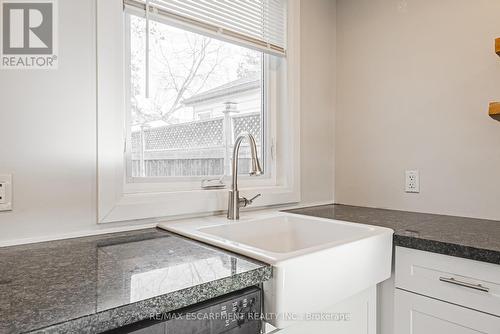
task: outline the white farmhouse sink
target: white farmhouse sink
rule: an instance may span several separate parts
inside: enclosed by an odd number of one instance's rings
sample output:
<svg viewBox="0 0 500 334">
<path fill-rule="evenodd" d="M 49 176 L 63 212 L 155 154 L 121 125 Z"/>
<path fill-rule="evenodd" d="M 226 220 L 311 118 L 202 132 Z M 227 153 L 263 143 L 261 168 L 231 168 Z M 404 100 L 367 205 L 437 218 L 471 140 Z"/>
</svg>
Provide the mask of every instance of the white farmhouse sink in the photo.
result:
<svg viewBox="0 0 500 334">
<path fill-rule="evenodd" d="M 265 262 L 273 266 L 273 279 L 264 285 L 265 312 L 277 314 L 271 323 L 278 328 L 283 328 L 293 323 L 290 318 L 301 319 L 308 313 L 319 312 L 390 277 L 392 250 L 392 230 L 385 228 L 334 220 L 283 213 L 274 213 L 259 218 L 234 221 L 212 219 L 207 222 L 199 219 L 188 222 L 162 223 L 158 227 L 201 241 Z"/>
<path fill-rule="evenodd" d="M 236 250 L 240 253 L 259 259 L 267 263 L 276 264 L 281 261 L 338 245 L 373 235 L 377 229 L 370 226 L 289 214 L 282 214 L 271 217 L 242 222 L 234 222 L 227 224 L 196 229 L 200 235 L 206 235 L 207 241 L 228 248 Z"/>
</svg>

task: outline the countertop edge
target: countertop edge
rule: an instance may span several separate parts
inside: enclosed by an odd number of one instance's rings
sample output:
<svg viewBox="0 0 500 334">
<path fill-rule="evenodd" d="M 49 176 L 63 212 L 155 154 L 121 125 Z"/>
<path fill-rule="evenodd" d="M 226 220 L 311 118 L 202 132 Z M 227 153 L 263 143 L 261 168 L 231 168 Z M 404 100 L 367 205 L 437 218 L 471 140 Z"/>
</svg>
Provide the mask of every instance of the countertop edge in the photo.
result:
<svg viewBox="0 0 500 334">
<path fill-rule="evenodd" d="M 66 321 L 46 327 L 30 331 L 27 333 L 45 334 L 86 332 L 99 333 L 117 328 L 143 320 L 148 319 L 153 315 L 165 313 L 173 311 L 231 293 L 248 287 L 257 285 L 271 279 L 272 275 L 272 266 L 264 266 L 252 270 L 184 289 L 108 310 Z"/>
<path fill-rule="evenodd" d="M 451 256 L 500 265 L 500 252 L 493 250 L 473 247 L 459 244 L 427 239 L 418 237 L 400 235 L 395 233 L 393 238 L 395 247 L 397 246 L 435 253 Z"/>
</svg>

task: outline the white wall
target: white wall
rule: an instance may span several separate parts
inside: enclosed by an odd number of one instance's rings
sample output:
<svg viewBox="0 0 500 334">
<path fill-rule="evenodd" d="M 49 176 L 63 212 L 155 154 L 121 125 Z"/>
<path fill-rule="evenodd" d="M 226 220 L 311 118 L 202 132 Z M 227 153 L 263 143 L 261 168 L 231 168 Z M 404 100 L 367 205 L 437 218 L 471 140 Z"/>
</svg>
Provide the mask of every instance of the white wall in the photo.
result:
<svg viewBox="0 0 500 334">
<path fill-rule="evenodd" d="M 334 144 L 335 76 L 335 30 L 336 24 L 335 20 L 336 2 L 332 0 L 301 0 L 301 7 L 301 144 L 301 176 L 302 200 L 303 204 L 311 204 L 328 201 L 333 203 L 334 173 Z"/>
<path fill-rule="evenodd" d="M 59 69 L 54 71 L 0 71 L 0 173 L 14 173 L 14 210 L 10 212 L 0 212 L 0 245 L 15 242 L 22 239 L 31 240 L 77 235 L 90 232 L 107 231 L 132 223 L 96 225 L 96 89 L 94 0 L 59 0 Z M 332 72 L 326 73 L 320 66 L 326 66 L 331 72 L 330 60 L 333 56 L 333 40 L 319 28 L 330 28 L 329 15 L 334 15 L 332 3 L 328 0 L 314 0 L 312 5 L 304 6 L 303 32 L 302 37 L 308 38 L 318 33 L 318 37 L 304 43 L 303 59 L 306 63 L 302 68 L 304 94 L 302 98 L 305 115 L 301 129 L 303 133 L 302 148 L 303 198 L 306 203 L 332 200 L 333 126 Z M 314 86 L 323 87 L 318 91 L 309 87 Z"/>
<path fill-rule="evenodd" d="M 500 123 L 487 117 L 488 101 L 500 100 L 500 58 L 493 53 L 494 38 L 500 37 L 500 1 L 483 0 L 337 0 L 337 85 L 335 190 L 336 202 L 349 204 L 496 219 L 500 219 L 499 191 L 500 187 Z M 404 169 L 420 169 L 421 194 L 404 194 Z"/>
</svg>

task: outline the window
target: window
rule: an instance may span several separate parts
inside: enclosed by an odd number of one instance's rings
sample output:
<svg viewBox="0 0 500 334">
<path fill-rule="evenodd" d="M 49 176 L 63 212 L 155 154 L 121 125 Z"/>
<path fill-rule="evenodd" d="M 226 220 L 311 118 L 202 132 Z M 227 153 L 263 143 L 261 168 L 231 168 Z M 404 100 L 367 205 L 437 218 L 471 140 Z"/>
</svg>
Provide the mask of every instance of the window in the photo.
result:
<svg viewBox="0 0 500 334">
<path fill-rule="evenodd" d="M 240 172 L 239 189 L 242 196 L 262 195 L 253 207 L 296 202 L 300 200 L 300 125 L 300 91 L 299 40 L 300 32 L 299 1 L 272 0 L 107 0 L 96 2 L 97 24 L 98 221 L 102 223 L 150 218 L 218 212 L 227 208 L 227 189 L 205 191 L 201 189 L 202 180 L 224 176 L 229 185 L 229 165 L 235 136 L 246 130 L 256 137 L 265 174 L 259 178 L 245 175 L 249 147 L 242 146 L 240 153 Z"/>
<path fill-rule="evenodd" d="M 125 27 L 127 62 L 125 68 L 130 98 L 126 105 L 128 142 L 127 148 L 127 176 L 132 178 L 165 177 L 179 178 L 184 177 L 210 177 L 229 176 L 233 144 L 239 133 L 250 132 L 256 139 L 261 160 L 265 169 L 268 161 L 263 154 L 268 148 L 261 145 L 270 142 L 264 137 L 267 133 L 263 128 L 268 114 L 264 102 L 264 80 L 265 76 L 264 53 L 192 32 L 155 20 L 149 21 L 149 53 L 146 52 L 146 18 L 126 12 Z M 241 174 L 248 174 L 250 159 L 249 148 L 245 142 L 240 150 L 239 170 Z"/>
</svg>

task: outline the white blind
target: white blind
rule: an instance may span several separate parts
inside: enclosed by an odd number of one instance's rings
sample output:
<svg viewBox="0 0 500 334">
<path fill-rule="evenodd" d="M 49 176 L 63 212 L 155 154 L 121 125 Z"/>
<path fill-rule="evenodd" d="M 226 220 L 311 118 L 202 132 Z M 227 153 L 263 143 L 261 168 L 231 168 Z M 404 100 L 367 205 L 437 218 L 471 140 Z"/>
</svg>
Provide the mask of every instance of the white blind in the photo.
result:
<svg viewBox="0 0 500 334">
<path fill-rule="evenodd" d="M 148 17 L 162 17 L 169 20 L 173 20 L 182 25 L 187 25 L 196 30 L 203 33 L 208 33 L 214 37 L 232 41 L 264 52 L 282 56 L 286 55 L 286 22 L 287 0 L 123 0 L 125 6 L 145 11 L 149 7 Z"/>
</svg>

